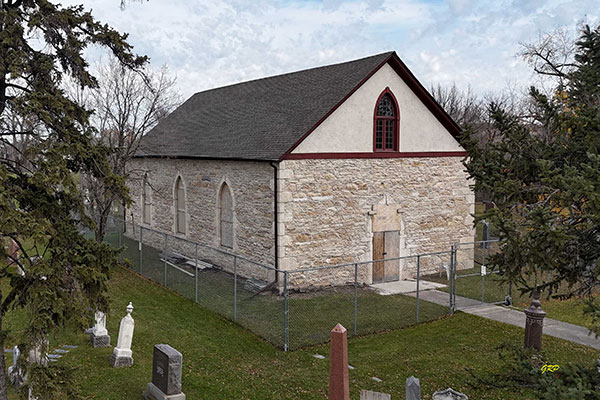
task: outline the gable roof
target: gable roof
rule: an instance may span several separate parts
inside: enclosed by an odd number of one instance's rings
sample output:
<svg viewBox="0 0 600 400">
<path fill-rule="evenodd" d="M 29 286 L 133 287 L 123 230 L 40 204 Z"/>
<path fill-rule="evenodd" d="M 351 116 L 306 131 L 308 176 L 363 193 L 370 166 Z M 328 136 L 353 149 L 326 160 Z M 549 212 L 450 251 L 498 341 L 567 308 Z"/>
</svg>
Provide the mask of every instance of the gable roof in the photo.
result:
<svg viewBox="0 0 600 400">
<path fill-rule="evenodd" d="M 393 51 L 362 59 L 250 81 L 196 93 L 168 116 L 142 138 L 136 157 L 161 157 L 266 160 L 279 160 L 291 151 L 384 64 L 389 63 L 452 135 L 457 136 L 460 129 L 416 79 Z"/>
</svg>

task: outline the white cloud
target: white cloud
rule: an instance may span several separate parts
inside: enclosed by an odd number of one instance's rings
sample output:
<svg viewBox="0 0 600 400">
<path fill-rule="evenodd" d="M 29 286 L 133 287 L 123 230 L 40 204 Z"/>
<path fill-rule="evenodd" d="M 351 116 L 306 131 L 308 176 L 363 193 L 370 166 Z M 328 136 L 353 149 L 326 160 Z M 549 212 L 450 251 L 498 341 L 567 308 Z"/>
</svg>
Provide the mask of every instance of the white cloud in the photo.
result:
<svg viewBox="0 0 600 400">
<path fill-rule="evenodd" d="M 85 0 L 85 8 L 92 8 L 96 17 L 122 31 L 128 32 L 137 52 L 149 56 L 153 65 L 167 64 L 178 77 L 178 84 L 185 97 L 201 90 L 251 79 L 357 58 L 395 49 L 426 87 L 435 83 L 469 85 L 479 93 L 501 89 L 509 82 L 525 83 L 531 78 L 531 72 L 525 63 L 514 56 L 519 49 L 519 42 L 534 41 L 539 34 L 561 26 L 573 29 L 577 22 L 586 16 L 590 24 L 599 23 L 597 0 L 508 0 L 488 1 L 456 0 L 358 0 L 354 1 L 326 0 L 322 2 L 301 0 L 256 1 L 190 0 L 156 0 L 129 3 L 124 11 L 119 10 L 119 0 Z M 63 3 L 76 4 L 82 1 L 68 0 Z"/>
</svg>

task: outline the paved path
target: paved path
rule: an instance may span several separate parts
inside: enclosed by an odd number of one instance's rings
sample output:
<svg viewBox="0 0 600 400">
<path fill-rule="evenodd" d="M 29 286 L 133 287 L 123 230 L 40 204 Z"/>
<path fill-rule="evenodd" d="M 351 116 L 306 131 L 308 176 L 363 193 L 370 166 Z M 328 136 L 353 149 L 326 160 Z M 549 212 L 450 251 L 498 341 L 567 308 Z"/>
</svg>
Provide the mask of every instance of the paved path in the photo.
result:
<svg viewBox="0 0 600 400">
<path fill-rule="evenodd" d="M 524 328 L 525 326 L 525 316 L 523 312 L 506 307 L 483 303 L 479 301 L 459 296 L 456 296 L 457 309 L 466 313 Z M 600 349 L 600 338 L 595 338 L 594 334 L 589 335 L 589 330 L 584 327 L 548 318 L 544 318 L 543 334 L 548 335 L 592 347 L 596 349 Z M 446 306 L 449 306 L 449 294 L 436 290 L 427 290 L 419 293 L 419 298 L 423 300 Z M 407 293 L 408 296 L 416 297 L 416 293 Z"/>
</svg>

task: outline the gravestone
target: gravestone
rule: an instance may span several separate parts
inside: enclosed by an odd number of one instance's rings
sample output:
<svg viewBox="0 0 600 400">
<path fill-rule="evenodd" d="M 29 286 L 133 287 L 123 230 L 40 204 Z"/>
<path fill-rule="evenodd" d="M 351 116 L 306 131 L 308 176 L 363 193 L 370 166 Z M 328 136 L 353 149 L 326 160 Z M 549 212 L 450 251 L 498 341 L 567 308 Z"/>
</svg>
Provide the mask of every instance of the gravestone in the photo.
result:
<svg viewBox="0 0 600 400">
<path fill-rule="evenodd" d="M 152 382 L 147 384 L 147 389 L 142 394 L 145 400 L 185 400 L 185 394 L 181 392 L 182 366 L 182 354 L 171 346 L 166 344 L 158 344 L 154 346 L 153 363 Z"/>
<path fill-rule="evenodd" d="M 348 363 L 347 340 L 347 330 L 339 322 L 332 330 L 330 334 L 330 369 L 329 392 L 329 400 L 349 400 L 349 380 Z"/>
<path fill-rule="evenodd" d="M 491 240 L 490 226 L 490 222 L 482 221 L 482 238 L 483 244 L 482 242 L 481 247 L 485 248 L 489 248 L 489 242 L 487 241 Z"/>
<path fill-rule="evenodd" d="M 39 344 L 29 351 L 28 356 L 28 363 L 32 364 L 36 363 L 43 366 L 47 366 L 49 358 L 43 355 L 42 348 L 48 348 L 48 339 L 43 339 Z M 30 384 L 28 392 L 28 400 L 40 400 L 33 395 L 32 387 Z"/>
<path fill-rule="evenodd" d="M 125 317 L 123 317 L 120 324 L 117 345 L 114 349 L 110 359 L 110 365 L 114 367 L 125 367 L 133 365 L 133 362 L 131 346 L 134 329 L 134 321 L 131 315 L 133 308 L 131 301 L 126 308 L 127 313 Z"/>
<path fill-rule="evenodd" d="M 100 311 L 95 311 L 95 320 L 96 322 L 90 333 L 90 341 L 91 345 L 95 348 L 106 347 L 110 347 L 110 337 L 106 328 L 106 316 L 104 312 Z"/>
<path fill-rule="evenodd" d="M 43 356 L 42 353 L 42 345 L 46 348 L 48 347 L 48 340 L 44 339 L 41 343 L 36 346 L 29 351 L 27 361 L 31 364 L 35 364 L 33 363 L 39 364 L 43 366 L 46 366 L 48 362 L 48 358 L 47 355 Z"/>
<path fill-rule="evenodd" d="M 405 388 L 406 395 L 406 400 L 421 400 L 421 396 L 420 383 L 419 379 L 414 377 L 415 376 L 412 376 L 406 379 L 406 390 Z"/>
<path fill-rule="evenodd" d="M 435 392 L 432 397 L 432 400 L 468 400 L 468 397 L 462 393 L 456 391 L 450 388 L 447 388 L 446 390 L 440 391 Z"/>
<path fill-rule="evenodd" d="M 360 395 L 360 400 L 391 400 L 391 396 L 392 395 L 383 393 L 365 390 L 361 390 Z"/>
<path fill-rule="evenodd" d="M 541 303 L 539 300 L 540 295 L 538 291 L 533 291 L 533 298 L 530 307 L 524 310 L 526 316 L 525 331 L 524 347 L 528 348 L 532 347 L 539 351 L 543 348 L 542 347 L 543 320 L 547 314 L 541 308 Z"/>
<path fill-rule="evenodd" d="M 15 386 L 20 387 L 24 382 L 25 378 L 21 369 L 16 366 L 20 357 L 20 351 L 18 346 L 13 346 L 13 365 L 8 367 L 8 375 L 10 383 Z"/>
</svg>

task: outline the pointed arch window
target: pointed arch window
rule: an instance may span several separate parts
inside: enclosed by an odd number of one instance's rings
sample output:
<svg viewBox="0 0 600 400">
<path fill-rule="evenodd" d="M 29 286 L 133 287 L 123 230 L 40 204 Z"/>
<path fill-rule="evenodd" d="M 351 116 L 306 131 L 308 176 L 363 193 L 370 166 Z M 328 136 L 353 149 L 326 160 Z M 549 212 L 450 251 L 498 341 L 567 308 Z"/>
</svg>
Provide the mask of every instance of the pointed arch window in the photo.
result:
<svg viewBox="0 0 600 400">
<path fill-rule="evenodd" d="M 142 192 L 142 220 L 144 224 L 151 225 L 151 189 L 148 180 L 148 174 L 144 174 Z"/>
<path fill-rule="evenodd" d="M 185 234 L 186 232 L 185 190 L 185 188 L 181 177 L 177 177 L 175 185 L 174 197 L 175 213 L 175 224 L 177 233 Z"/>
<path fill-rule="evenodd" d="M 379 98 L 375 107 L 374 120 L 374 152 L 391 151 L 399 151 L 399 114 L 396 100 L 392 92 L 387 87 Z"/>
<path fill-rule="evenodd" d="M 222 184 L 219 196 L 219 222 L 220 244 L 225 247 L 233 248 L 233 236 L 234 232 L 233 227 L 233 205 L 231 193 L 229 186 L 225 183 Z"/>
</svg>

